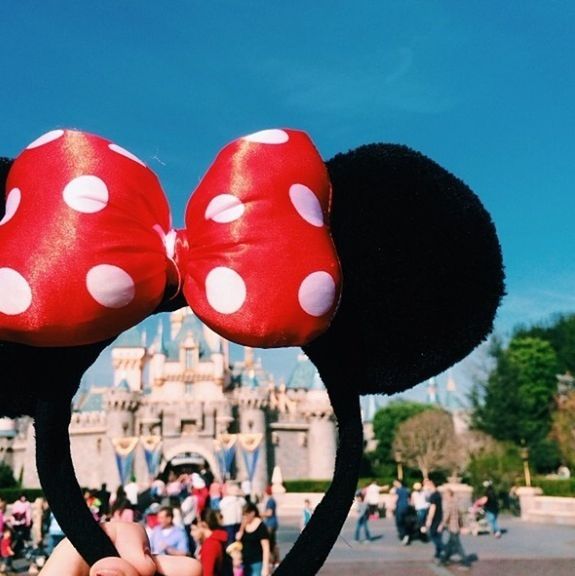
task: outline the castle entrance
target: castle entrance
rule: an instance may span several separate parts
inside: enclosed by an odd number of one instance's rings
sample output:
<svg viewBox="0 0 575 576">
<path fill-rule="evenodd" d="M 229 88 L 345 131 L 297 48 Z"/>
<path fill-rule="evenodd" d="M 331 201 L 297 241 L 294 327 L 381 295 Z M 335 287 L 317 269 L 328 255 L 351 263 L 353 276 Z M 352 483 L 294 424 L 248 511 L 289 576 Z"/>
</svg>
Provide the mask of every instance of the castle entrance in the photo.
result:
<svg viewBox="0 0 575 576">
<path fill-rule="evenodd" d="M 172 470 L 176 475 L 185 474 L 190 474 L 194 472 L 200 473 L 202 469 L 207 470 L 212 475 L 219 476 L 219 470 L 217 462 L 213 452 L 206 450 L 203 446 L 193 442 L 182 442 L 164 451 L 163 456 L 164 465 L 162 469 L 162 476 L 166 479 Z"/>
<path fill-rule="evenodd" d="M 178 476 L 181 474 L 190 474 L 194 472 L 200 473 L 202 470 L 206 470 L 210 468 L 209 464 L 205 458 L 200 454 L 196 452 L 181 452 L 170 459 L 166 464 L 164 471 L 164 475 L 168 476 L 170 472 L 174 472 Z"/>
</svg>

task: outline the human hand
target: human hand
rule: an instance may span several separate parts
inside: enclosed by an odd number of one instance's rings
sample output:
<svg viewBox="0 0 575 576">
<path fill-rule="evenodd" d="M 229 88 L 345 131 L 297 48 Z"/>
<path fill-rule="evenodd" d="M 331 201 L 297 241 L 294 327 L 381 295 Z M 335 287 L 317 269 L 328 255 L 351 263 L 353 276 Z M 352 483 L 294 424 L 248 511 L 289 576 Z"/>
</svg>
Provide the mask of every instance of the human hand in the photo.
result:
<svg viewBox="0 0 575 576">
<path fill-rule="evenodd" d="M 66 538 L 56 548 L 41 571 L 40 576 L 160 576 L 201 576 L 201 564 L 196 560 L 188 557 L 164 556 L 151 556 L 148 539 L 143 527 L 135 523 L 112 522 L 102 526 L 116 547 L 121 557 L 108 557 L 98 561 L 90 568 Z"/>
</svg>

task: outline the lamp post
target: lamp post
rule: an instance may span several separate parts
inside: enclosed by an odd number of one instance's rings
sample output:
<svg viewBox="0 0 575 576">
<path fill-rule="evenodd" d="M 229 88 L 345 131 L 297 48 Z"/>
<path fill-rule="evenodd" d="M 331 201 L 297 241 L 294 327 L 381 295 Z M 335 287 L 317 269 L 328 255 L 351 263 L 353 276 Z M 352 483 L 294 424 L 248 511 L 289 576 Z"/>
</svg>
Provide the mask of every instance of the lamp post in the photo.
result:
<svg viewBox="0 0 575 576">
<path fill-rule="evenodd" d="M 394 455 L 396 464 L 397 466 L 397 478 L 398 480 L 403 481 L 403 474 L 402 457 L 402 453 L 400 450 L 396 450 Z"/>
<path fill-rule="evenodd" d="M 523 467 L 525 482 L 526 487 L 531 487 L 531 477 L 530 473 L 528 460 L 529 456 L 529 450 L 526 446 L 522 446 L 520 450 L 520 455 L 523 462 Z"/>
</svg>

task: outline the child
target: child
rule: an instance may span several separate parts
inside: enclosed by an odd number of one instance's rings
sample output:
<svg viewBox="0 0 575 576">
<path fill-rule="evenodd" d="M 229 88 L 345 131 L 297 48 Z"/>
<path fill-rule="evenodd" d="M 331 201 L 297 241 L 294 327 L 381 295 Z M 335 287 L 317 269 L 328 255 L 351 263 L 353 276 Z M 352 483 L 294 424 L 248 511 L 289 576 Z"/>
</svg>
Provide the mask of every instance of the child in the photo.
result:
<svg viewBox="0 0 575 576">
<path fill-rule="evenodd" d="M 15 554 L 12 547 L 13 539 L 12 530 L 6 526 L 3 531 L 3 536 L 0 542 L 0 554 L 2 558 L 2 563 L 0 566 L 0 572 L 3 573 L 7 572 L 8 570 L 12 571 L 12 559 Z"/>
<path fill-rule="evenodd" d="M 226 553 L 232 558 L 233 572 L 233 576 L 244 576 L 243 564 L 242 551 L 242 543 L 238 541 L 229 545 L 226 549 Z"/>
</svg>

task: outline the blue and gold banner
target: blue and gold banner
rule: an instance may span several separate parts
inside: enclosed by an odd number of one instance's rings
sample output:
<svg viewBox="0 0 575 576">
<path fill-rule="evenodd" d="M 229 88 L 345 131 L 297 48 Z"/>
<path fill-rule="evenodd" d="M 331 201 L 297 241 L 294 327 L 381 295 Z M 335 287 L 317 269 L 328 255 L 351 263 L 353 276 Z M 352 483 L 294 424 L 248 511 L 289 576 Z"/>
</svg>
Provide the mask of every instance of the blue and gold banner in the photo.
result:
<svg viewBox="0 0 575 576">
<path fill-rule="evenodd" d="M 220 434 L 214 441 L 214 449 L 218 462 L 223 481 L 230 478 L 232 466 L 235 458 L 236 451 L 237 435 L 235 434 Z"/>
<path fill-rule="evenodd" d="M 260 449 L 263 437 L 263 433 L 249 433 L 237 435 L 240 446 L 249 481 L 252 482 L 254 477 L 259 457 Z"/>
<path fill-rule="evenodd" d="M 121 484 L 124 485 L 128 482 L 133 473 L 133 466 L 135 449 L 138 443 L 138 437 L 122 437 L 118 438 L 112 439 L 116 458 L 116 462 L 120 478 Z"/>
<path fill-rule="evenodd" d="M 155 478 L 158 473 L 162 452 L 162 441 L 160 436 L 156 435 L 140 436 L 140 442 L 143 448 L 147 469 L 150 476 Z"/>
</svg>

